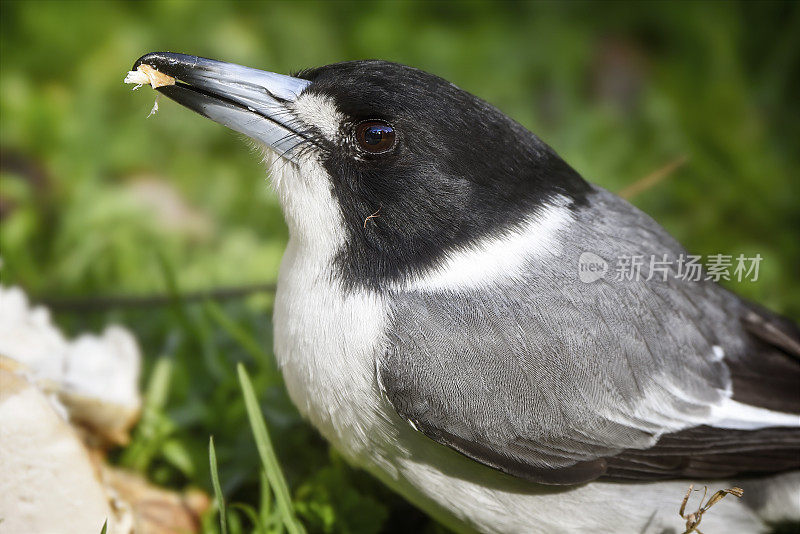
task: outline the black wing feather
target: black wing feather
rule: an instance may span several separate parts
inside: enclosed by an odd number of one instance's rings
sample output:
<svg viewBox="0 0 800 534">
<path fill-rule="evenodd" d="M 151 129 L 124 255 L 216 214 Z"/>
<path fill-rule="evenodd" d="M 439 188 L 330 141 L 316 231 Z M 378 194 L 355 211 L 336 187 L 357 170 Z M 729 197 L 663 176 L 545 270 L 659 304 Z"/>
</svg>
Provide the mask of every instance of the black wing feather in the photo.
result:
<svg viewBox="0 0 800 534">
<path fill-rule="evenodd" d="M 654 447 L 644 451 L 630 450 L 606 459 L 607 467 L 604 478 L 623 480 L 645 480 L 679 478 L 719 478 L 740 475 L 754 475 L 786 471 L 800 468 L 800 431 L 794 428 L 767 428 L 753 431 L 722 429 L 705 426 L 700 426 L 662 437 Z"/>
</svg>

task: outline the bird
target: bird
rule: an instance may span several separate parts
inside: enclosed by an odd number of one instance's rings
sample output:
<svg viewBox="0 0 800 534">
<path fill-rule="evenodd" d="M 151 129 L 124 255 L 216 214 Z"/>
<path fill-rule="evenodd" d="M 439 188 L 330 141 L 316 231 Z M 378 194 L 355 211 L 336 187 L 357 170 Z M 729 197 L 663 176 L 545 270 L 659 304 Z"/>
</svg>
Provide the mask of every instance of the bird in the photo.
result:
<svg viewBox="0 0 800 534">
<path fill-rule="evenodd" d="M 384 60 L 355 60 L 284 74 L 179 53 L 153 52 L 136 60 L 133 72 L 145 66 L 168 78 L 153 88 L 183 106 L 248 137 L 261 146 L 290 234 L 280 268 L 274 311 L 274 351 L 289 394 L 299 411 L 351 464 L 365 469 L 453 531 L 497 533 L 564 532 L 678 532 L 683 520 L 677 513 L 688 484 L 744 488 L 743 498 L 728 497 L 703 517 L 706 532 L 761 532 L 769 521 L 800 520 L 800 330 L 793 321 L 735 295 L 702 271 L 700 276 L 685 277 L 687 251 L 649 216 L 615 194 L 587 181 L 540 138 L 492 105 L 434 74 Z M 635 277 L 612 272 L 622 258 L 646 258 Z"/>
</svg>

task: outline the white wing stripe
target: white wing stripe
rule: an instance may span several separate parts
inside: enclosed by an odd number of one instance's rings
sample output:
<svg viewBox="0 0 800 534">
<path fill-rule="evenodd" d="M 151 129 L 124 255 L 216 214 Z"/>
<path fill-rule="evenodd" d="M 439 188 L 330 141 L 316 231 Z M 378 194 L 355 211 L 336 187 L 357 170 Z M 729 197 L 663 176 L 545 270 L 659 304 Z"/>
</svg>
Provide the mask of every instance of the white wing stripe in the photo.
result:
<svg viewBox="0 0 800 534">
<path fill-rule="evenodd" d="M 731 399 L 727 399 L 720 404 L 712 407 L 710 425 L 719 428 L 745 430 L 755 430 L 770 427 L 800 427 L 800 415 L 777 412 L 744 404 Z"/>
</svg>

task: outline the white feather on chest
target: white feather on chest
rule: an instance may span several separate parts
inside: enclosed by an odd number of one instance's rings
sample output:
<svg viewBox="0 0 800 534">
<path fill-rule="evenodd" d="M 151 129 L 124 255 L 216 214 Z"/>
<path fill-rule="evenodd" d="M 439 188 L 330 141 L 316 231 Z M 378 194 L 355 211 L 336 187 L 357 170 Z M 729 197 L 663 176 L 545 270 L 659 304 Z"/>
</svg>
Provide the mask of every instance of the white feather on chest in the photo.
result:
<svg viewBox="0 0 800 534">
<path fill-rule="evenodd" d="M 365 449 L 374 447 L 379 434 L 386 440 L 387 422 L 384 411 L 386 407 L 378 392 L 375 377 L 375 355 L 384 336 L 387 308 L 379 297 L 369 293 L 344 294 L 330 278 L 330 264 L 321 258 L 315 258 L 292 240 L 288 245 L 281 267 L 275 306 L 275 353 L 291 398 L 303 415 L 313 423 L 327 439 L 333 442 L 343 454 L 358 462 Z"/>
<path fill-rule="evenodd" d="M 266 152 L 266 161 L 273 168 L 272 181 L 281 203 L 291 236 L 281 264 L 274 314 L 274 348 L 290 397 L 303 415 L 350 460 L 360 464 L 364 463 L 364 452 L 380 438 L 387 442 L 385 433 L 390 428 L 381 412 L 387 409 L 377 390 L 374 365 L 376 352 L 382 344 L 388 309 L 376 294 L 364 292 L 344 292 L 332 276 L 333 258 L 345 239 L 345 230 L 340 211 L 332 196 L 330 178 L 314 157 L 300 158 L 296 164 L 285 164 L 273 152 Z M 382 424 L 384 431 L 376 430 Z"/>
</svg>

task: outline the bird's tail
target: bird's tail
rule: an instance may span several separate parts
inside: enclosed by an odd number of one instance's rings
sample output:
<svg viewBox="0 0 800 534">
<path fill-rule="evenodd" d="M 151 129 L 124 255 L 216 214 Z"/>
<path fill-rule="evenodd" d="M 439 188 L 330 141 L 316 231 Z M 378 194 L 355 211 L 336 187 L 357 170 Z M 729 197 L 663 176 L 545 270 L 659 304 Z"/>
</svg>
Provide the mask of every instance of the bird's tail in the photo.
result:
<svg viewBox="0 0 800 534">
<path fill-rule="evenodd" d="M 773 525 L 785 523 L 791 523 L 796 528 L 789 531 L 800 532 L 800 471 L 794 471 L 765 478 L 737 481 L 745 491 L 742 499 L 743 503 L 749 507 L 766 523 Z"/>
</svg>

